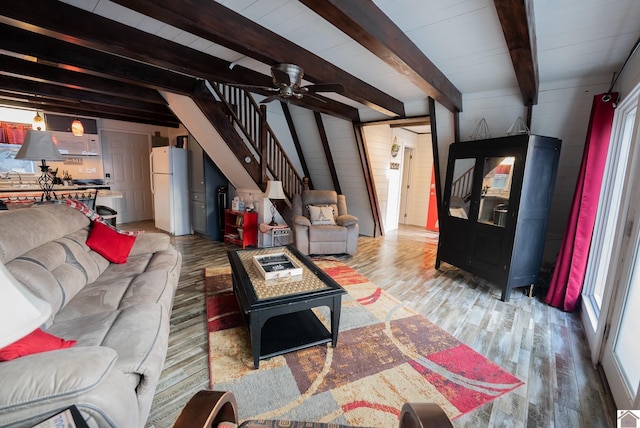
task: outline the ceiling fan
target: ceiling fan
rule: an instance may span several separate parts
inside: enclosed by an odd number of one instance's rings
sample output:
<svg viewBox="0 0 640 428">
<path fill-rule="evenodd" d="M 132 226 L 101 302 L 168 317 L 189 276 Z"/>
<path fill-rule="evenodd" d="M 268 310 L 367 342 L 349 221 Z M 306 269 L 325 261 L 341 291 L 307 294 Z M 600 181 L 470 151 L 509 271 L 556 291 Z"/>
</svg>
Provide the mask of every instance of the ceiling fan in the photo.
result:
<svg viewBox="0 0 640 428">
<path fill-rule="evenodd" d="M 333 92 L 340 93 L 344 91 L 344 86 L 341 84 L 313 84 L 302 86 L 302 79 L 304 72 L 302 68 L 294 64 L 283 63 L 271 66 L 271 72 L 273 83 L 273 87 L 251 85 L 233 84 L 229 85 L 249 89 L 259 89 L 271 92 L 278 92 L 275 94 L 267 97 L 260 103 L 268 103 L 276 99 L 288 99 L 292 97 L 297 99 L 301 99 L 306 96 L 316 99 L 322 102 L 327 102 L 321 98 L 313 95 L 320 92 Z"/>
</svg>

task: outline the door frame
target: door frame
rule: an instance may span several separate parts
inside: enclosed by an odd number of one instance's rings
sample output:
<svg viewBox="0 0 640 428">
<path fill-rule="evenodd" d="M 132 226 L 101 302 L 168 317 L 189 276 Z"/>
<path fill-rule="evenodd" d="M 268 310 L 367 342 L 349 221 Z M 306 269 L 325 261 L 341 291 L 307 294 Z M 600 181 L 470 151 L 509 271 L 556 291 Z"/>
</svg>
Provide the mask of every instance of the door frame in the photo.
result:
<svg viewBox="0 0 640 428">
<path fill-rule="evenodd" d="M 640 153 L 640 142 L 638 136 L 640 125 L 640 85 L 638 85 L 616 108 L 604 179 L 598 205 L 598 211 L 584 283 L 581 302 L 581 319 L 590 349 L 592 362 L 594 365 L 601 362 L 606 333 L 608 333 L 615 303 L 614 292 L 619 265 L 616 261 L 620 259 L 624 241 L 624 226 L 626 217 L 633 190 L 633 182 L 639 178 L 633 167 Z M 627 158 L 621 156 L 621 147 L 620 143 L 625 131 L 625 118 L 636 107 L 636 116 Z M 604 283 L 605 287 L 599 309 L 593 293 L 597 283 Z M 620 168 L 624 169 L 624 174 L 622 188 L 616 191 L 614 181 Z"/>
<path fill-rule="evenodd" d="M 629 207 L 625 217 L 625 226 L 623 235 L 622 246 L 614 280 L 615 285 L 611 296 L 610 315 L 602 342 L 600 360 L 610 389 L 617 407 L 621 409 L 638 409 L 640 405 L 640 385 L 636 386 L 636 393 L 634 397 L 630 395 L 614 355 L 614 351 L 627 300 L 630 291 L 631 281 L 639 279 L 634 276 L 634 271 L 640 272 L 636 265 L 640 260 L 640 204 L 637 203 Z M 640 198 L 640 189 L 636 189 L 633 193 L 635 198 Z M 638 174 L 634 174 L 637 178 Z"/>
</svg>

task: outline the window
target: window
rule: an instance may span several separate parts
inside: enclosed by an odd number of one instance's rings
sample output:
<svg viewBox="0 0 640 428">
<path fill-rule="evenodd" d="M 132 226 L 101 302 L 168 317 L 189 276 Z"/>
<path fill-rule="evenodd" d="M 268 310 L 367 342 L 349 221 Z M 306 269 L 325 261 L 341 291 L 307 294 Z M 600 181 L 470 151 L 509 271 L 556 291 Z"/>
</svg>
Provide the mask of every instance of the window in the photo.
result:
<svg viewBox="0 0 640 428">
<path fill-rule="evenodd" d="M 15 157 L 22 145 L 0 143 L 0 174 L 9 171 L 15 171 L 21 174 L 25 174 L 36 173 L 36 166 L 34 161 L 26 160 L 16 160 Z"/>
</svg>

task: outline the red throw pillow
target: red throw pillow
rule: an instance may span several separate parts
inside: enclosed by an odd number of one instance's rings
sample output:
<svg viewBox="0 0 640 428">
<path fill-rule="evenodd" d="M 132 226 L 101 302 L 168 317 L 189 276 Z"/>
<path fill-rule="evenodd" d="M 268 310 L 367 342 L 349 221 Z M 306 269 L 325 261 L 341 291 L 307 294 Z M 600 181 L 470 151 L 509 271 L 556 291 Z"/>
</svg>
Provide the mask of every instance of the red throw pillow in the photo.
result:
<svg viewBox="0 0 640 428">
<path fill-rule="evenodd" d="M 119 264 L 126 263 L 129 254 L 134 244 L 136 238 L 136 234 L 120 233 L 108 225 L 100 221 L 94 221 L 93 225 L 86 243 L 90 248 L 104 257 L 111 262 Z"/>
<path fill-rule="evenodd" d="M 0 361 L 9 361 L 27 355 L 59 349 L 68 348 L 76 344 L 76 340 L 65 340 L 47 333 L 38 328 L 28 335 L 9 345 L 0 349 Z"/>
</svg>

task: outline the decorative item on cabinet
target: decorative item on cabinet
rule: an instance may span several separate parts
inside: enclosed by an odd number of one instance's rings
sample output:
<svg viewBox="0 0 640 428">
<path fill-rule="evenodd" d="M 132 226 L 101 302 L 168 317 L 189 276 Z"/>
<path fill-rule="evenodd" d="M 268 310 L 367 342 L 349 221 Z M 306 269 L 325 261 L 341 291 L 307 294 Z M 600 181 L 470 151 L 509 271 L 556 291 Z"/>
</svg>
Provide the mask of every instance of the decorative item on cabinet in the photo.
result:
<svg viewBox="0 0 640 428">
<path fill-rule="evenodd" d="M 528 134 L 531 132 L 530 131 L 526 124 L 522 118 L 522 117 L 518 116 L 516 120 L 514 122 L 509 128 L 507 132 L 507 135 L 511 136 L 513 135 Z"/>
<path fill-rule="evenodd" d="M 501 287 L 501 301 L 508 301 L 513 288 L 535 285 L 541 267 L 552 195 L 554 190 L 561 143 L 560 139 L 524 134 L 513 136 L 451 144 L 443 200 L 443 215 L 440 221 L 440 233 L 436 269 L 444 261 L 483 278 Z"/>
<path fill-rule="evenodd" d="M 483 116 L 476 126 L 472 135 L 470 135 L 470 139 L 474 141 L 477 140 L 488 139 L 492 138 L 488 125 L 485 118 Z"/>
</svg>

